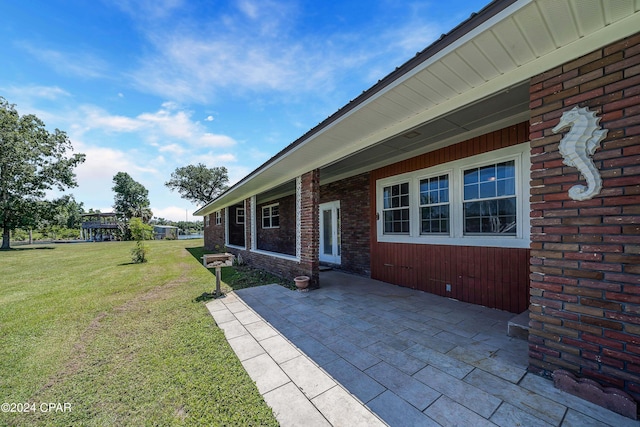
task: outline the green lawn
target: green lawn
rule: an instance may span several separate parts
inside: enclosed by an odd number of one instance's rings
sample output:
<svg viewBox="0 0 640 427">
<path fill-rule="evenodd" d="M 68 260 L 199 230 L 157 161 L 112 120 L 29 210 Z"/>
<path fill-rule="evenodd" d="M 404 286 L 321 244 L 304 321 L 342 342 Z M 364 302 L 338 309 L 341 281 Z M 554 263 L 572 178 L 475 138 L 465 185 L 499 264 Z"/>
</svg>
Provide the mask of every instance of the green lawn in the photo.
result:
<svg viewBox="0 0 640 427">
<path fill-rule="evenodd" d="M 134 242 L 79 243 L 20 247 L 0 254 L 0 403 L 29 403 L 29 413 L 0 412 L 0 425 L 104 426 L 159 425 L 277 425 L 276 420 L 205 307 L 202 296 L 215 288 L 215 278 L 195 256 L 202 253 L 202 240 L 149 242 L 149 263 L 131 265 L 130 252 Z M 60 403 L 59 409 L 72 408 L 65 411 L 42 411 L 41 403 Z"/>
</svg>

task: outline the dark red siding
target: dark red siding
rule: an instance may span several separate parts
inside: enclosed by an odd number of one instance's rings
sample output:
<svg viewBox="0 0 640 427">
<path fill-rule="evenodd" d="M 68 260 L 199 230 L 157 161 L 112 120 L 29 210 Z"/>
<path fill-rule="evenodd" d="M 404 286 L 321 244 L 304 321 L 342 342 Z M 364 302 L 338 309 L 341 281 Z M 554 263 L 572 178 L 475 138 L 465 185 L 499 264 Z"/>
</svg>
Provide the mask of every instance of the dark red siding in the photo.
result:
<svg viewBox="0 0 640 427">
<path fill-rule="evenodd" d="M 517 313 L 525 311 L 528 305 L 529 249 L 412 244 L 390 243 L 378 243 L 372 246 L 371 259 L 380 261 L 372 262 L 372 277 L 379 280 L 463 301 Z M 446 284 L 451 284 L 451 292 L 446 291 Z"/>
<path fill-rule="evenodd" d="M 517 313 L 527 310 L 529 299 L 529 249 L 390 243 L 376 242 L 376 206 L 375 195 L 376 181 L 383 178 L 414 171 L 527 142 L 529 135 L 529 123 L 524 122 L 407 160 L 371 172 L 370 191 L 371 221 L 371 277 L 383 281 L 457 299 L 467 302 Z M 446 284 L 451 284 L 451 292 L 446 291 Z"/>
</svg>

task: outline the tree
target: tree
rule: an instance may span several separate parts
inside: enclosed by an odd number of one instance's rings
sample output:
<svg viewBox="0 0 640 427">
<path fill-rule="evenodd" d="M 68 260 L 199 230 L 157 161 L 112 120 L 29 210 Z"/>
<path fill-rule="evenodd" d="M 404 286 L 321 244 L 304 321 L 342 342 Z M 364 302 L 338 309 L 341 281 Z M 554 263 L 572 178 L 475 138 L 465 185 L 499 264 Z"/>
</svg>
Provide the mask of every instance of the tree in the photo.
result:
<svg viewBox="0 0 640 427">
<path fill-rule="evenodd" d="M 148 190 L 141 184 L 137 182 L 126 172 L 119 172 L 113 177 L 114 187 L 111 188 L 115 193 L 114 205 L 113 206 L 116 212 L 123 215 L 126 221 L 134 217 L 140 217 L 144 223 L 148 223 L 153 216 L 150 206 L 150 202 L 148 198 Z"/>
<path fill-rule="evenodd" d="M 82 222 L 82 215 L 84 212 L 83 203 L 76 201 L 73 195 L 65 195 L 57 199 L 52 201 L 43 206 L 34 230 L 39 232 L 44 236 L 54 239 L 59 238 L 64 239 L 77 238 L 81 235 L 80 230 Z M 31 233 L 29 229 L 30 235 L 30 242 L 32 242 Z"/>
<path fill-rule="evenodd" d="M 191 165 L 177 168 L 171 175 L 171 179 L 164 184 L 173 191 L 175 190 L 179 192 L 181 197 L 199 205 L 206 204 L 227 188 L 228 178 L 228 170 L 224 167 L 219 167 L 207 168 L 202 162 L 195 165 Z"/>
<path fill-rule="evenodd" d="M 77 185 L 73 168 L 85 161 L 85 155 L 78 153 L 70 155 L 73 148 L 66 133 L 57 129 L 52 133 L 47 131 L 43 122 L 34 115 L 19 115 L 13 104 L 9 104 L 4 98 L 0 97 L 0 225 L 3 230 L 3 241 L 1 249 L 10 249 L 10 232 L 19 227 L 29 229 L 33 228 L 41 217 L 48 216 L 54 209 L 45 209 L 47 203 L 44 199 L 46 191 L 55 188 L 61 191 Z"/>
<path fill-rule="evenodd" d="M 142 263 L 147 262 L 146 256 L 148 252 L 148 248 L 144 241 L 145 240 L 151 239 L 153 231 L 153 227 L 144 223 L 142 219 L 138 217 L 133 217 L 130 221 L 130 228 L 131 234 L 136 243 L 135 247 L 131 251 L 132 261 L 135 263 Z"/>
</svg>

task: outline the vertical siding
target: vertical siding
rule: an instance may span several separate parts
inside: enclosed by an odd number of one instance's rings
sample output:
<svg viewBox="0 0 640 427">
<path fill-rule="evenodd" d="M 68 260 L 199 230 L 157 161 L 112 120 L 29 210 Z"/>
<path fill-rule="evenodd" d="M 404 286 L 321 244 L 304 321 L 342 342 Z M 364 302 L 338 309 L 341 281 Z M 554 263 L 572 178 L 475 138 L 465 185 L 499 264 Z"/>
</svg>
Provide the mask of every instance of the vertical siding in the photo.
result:
<svg viewBox="0 0 640 427">
<path fill-rule="evenodd" d="M 383 178 L 422 169 L 529 141 L 529 122 L 524 122 L 509 127 L 372 171 L 370 188 L 371 270 L 371 277 L 383 281 L 471 303 L 518 313 L 527 310 L 529 299 L 529 249 L 435 245 L 387 243 L 381 243 L 376 240 L 376 204 L 375 195 L 376 181 Z M 451 292 L 446 291 L 446 284 L 451 284 Z"/>
<path fill-rule="evenodd" d="M 527 310 L 529 280 L 528 265 L 529 249 L 411 244 L 385 243 L 377 243 L 372 254 L 372 278 L 399 285 L 467 302 L 517 313 Z M 446 284 L 451 284 L 451 292 L 446 292 Z"/>
</svg>

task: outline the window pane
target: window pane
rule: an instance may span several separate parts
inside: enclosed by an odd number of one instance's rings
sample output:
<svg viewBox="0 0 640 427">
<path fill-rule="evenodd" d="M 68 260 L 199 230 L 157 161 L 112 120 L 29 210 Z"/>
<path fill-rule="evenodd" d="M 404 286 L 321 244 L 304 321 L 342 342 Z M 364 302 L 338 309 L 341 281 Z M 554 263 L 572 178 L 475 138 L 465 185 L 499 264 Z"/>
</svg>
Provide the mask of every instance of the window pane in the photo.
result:
<svg viewBox="0 0 640 427">
<path fill-rule="evenodd" d="M 448 203 L 449 201 L 449 194 L 448 189 L 441 189 L 440 192 L 439 199 L 440 203 Z"/>
<path fill-rule="evenodd" d="M 447 203 L 449 202 L 449 178 L 447 174 L 441 176 L 420 180 L 421 196 L 421 221 L 420 230 L 421 234 L 445 233 L 449 232 L 448 224 L 449 212 L 449 207 Z"/>
<path fill-rule="evenodd" d="M 464 172 L 464 185 L 476 183 L 479 181 L 478 174 L 478 169 L 471 169 Z"/>
<path fill-rule="evenodd" d="M 274 216 L 279 215 L 279 206 L 277 205 L 271 207 L 271 216 Z"/>
<path fill-rule="evenodd" d="M 494 200 L 488 200 L 476 202 L 465 203 L 464 206 L 465 233 L 472 234 L 503 234 L 516 235 L 516 198 Z"/>
<path fill-rule="evenodd" d="M 495 165 L 489 165 L 491 166 L 486 166 L 481 168 L 480 171 L 480 182 L 482 182 L 495 181 L 496 177 L 496 169 Z"/>
<path fill-rule="evenodd" d="M 477 184 L 472 184 L 470 185 L 465 185 L 464 190 L 464 200 L 470 200 L 477 199 L 479 195 L 478 186 Z"/>
<path fill-rule="evenodd" d="M 496 186 L 494 181 L 490 181 L 492 182 L 484 182 L 480 184 L 480 198 L 491 198 L 496 196 Z"/>
<path fill-rule="evenodd" d="M 274 227 L 278 227 L 279 225 L 279 216 L 275 216 L 271 218 L 271 226 Z"/>
<path fill-rule="evenodd" d="M 325 255 L 333 255 L 333 246 L 332 235 L 333 237 L 332 228 L 332 209 L 327 209 L 323 211 L 323 246 Z"/>
<path fill-rule="evenodd" d="M 497 196 L 514 195 L 515 193 L 515 178 L 508 178 L 506 179 L 501 179 L 497 181 Z"/>
<path fill-rule="evenodd" d="M 263 220 L 263 228 L 269 228 L 270 226 L 270 218 L 266 217 L 264 217 Z"/>
<path fill-rule="evenodd" d="M 510 161 L 508 162 L 504 162 L 497 165 L 497 177 L 498 179 L 505 178 L 510 178 L 515 177 L 515 161 Z"/>
</svg>

